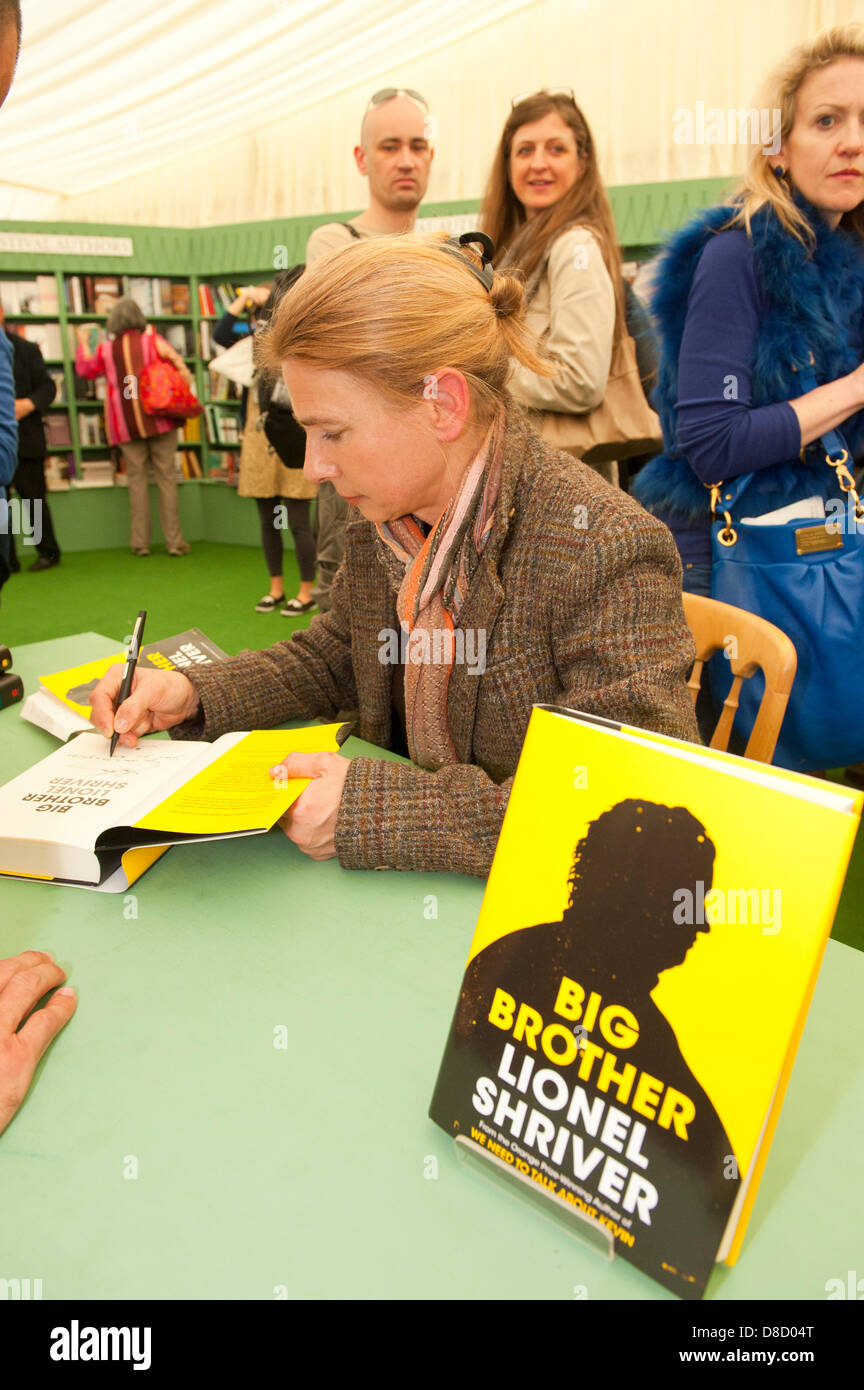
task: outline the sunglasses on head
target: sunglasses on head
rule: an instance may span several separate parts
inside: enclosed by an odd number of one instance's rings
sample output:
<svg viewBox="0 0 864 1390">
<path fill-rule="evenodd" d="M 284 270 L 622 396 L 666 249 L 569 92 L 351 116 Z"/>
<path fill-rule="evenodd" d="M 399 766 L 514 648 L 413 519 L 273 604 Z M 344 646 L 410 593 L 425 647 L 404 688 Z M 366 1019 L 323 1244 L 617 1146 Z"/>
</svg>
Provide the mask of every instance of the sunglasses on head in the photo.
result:
<svg viewBox="0 0 864 1390">
<path fill-rule="evenodd" d="M 391 87 L 379 90 L 371 97 L 367 110 L 371 109 L 398 96 L 404 96 L 422 105 L 424 109 L 428 111 L 428 103 L 420 93 L 412 89 L 402 89 Z"/>
</svg>

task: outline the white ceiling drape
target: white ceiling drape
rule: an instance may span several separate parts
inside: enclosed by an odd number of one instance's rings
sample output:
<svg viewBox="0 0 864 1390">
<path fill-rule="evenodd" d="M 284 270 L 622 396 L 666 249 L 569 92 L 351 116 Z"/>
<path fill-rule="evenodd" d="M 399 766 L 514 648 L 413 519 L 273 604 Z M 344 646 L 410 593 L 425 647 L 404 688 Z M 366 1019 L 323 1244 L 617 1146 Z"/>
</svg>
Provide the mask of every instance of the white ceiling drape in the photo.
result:
<svg viewBox="0 0 864 1390">
<path fill-rule="evenodd" d="M 826 24 L 863 17 L 859 0 L 471 0 L 151 0 L 24 0 L 24 42 L 15 81 L 0 118 L 0 218 L 126 223 L 189 227 L 344 210 L 363 206 L 366 189 L 350 155 L 370 93 L 389 84 L 423 91 L 437 125 L 437 147 L 427 202 L 479 198 L 512 96 L 544 86 L 572 86 L 593 130 L 606 183 L 622 184 L 732 175 L 742 167 L 743 151 L 734 144 L 678 143 L 676 111 L 749 106 L 768 68 L 792 46 Z"/>
</svg>

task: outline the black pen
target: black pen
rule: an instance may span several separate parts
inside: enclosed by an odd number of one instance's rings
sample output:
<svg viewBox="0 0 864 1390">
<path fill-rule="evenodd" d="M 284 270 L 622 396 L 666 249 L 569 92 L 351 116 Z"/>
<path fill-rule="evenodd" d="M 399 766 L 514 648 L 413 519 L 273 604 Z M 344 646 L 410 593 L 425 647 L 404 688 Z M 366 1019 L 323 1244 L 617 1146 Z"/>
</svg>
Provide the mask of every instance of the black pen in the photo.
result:
<svg viewBox="0 0 864 1390">
<path fill-rule="evenodd" d="M 124 674 L 117 701 L 115 705 L 115 712 L 130 695 L 140 649 L 142 636 L 147 615 L 145 610 L 141 610 L 138 615 L 127 654 Z M 115 731 L 111 736 L 109 757 L 113 755 L 119 736 Z"/>
</svg>

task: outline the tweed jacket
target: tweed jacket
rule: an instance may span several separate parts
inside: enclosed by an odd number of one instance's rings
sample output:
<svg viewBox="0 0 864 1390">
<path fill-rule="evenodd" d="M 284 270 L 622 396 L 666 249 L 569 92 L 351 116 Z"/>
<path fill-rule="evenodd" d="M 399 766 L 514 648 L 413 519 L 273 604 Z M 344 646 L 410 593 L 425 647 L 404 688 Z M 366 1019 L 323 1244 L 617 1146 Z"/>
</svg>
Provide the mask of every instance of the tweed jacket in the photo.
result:
<svg viewBox="0 0 864 1390">
<path fill-rule="evenodd" d="M 432 773 L 406 763 L 354 757 L 345 782 L 334 838 L 339 862 L 346 868 L 390 868 L 486 874 L 490 866 L 523 739 L 534 703 L 555 703 L 699 742 L 686 680 L 695 652 L 681 606 L 681 566 L 669 531 L 622 492 L 611 488 L 590 469 L 542 443 L 517 407 L 509 407 L 500 486 L 493 528 L 474 575 L 460 618 L 460 628 L 485 639 L 485 663 L 453 665 L 446 702 L 449 727 L 459 761 Z M 227 731 L 272 726 L 293 718 L 334 717 L 344 708 L 360 709 L 357 736 L 387 749 L 391 740 L 393 667 L 384 663 L 388 634 L 399 631 L 395 599 L 374 525 L 362 519 L 347 527 L 344 561 L 333 583 L 331 609 L 289 640 L 189 674 L 202 702 L 198 716 L 171 731 L 174 736 L 212 739 Z"/>
</svg>

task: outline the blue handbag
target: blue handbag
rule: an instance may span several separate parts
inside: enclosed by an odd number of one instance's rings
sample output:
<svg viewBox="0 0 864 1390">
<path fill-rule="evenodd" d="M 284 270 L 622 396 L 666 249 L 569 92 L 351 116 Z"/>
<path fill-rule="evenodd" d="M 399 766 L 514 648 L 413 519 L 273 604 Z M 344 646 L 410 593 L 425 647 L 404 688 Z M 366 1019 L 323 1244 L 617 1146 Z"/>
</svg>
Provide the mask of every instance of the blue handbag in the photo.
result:
<svg viewBox="0 0 864 1390">
<path fill-rule="evenodd" d="M 864 760 L 864 725 L 857 708 L 857 696 L 864 688 L 864 508 L 847 465 L 849 454 L 837 430 L 822 435 L 826 465 L 833 470 L 841 497 L 828 500 L 825 519 L 794 519 L 781 524 L 755 525 L 733 521 L 733 511 L 740 518 L 743 499 L 761 475 L 747 474 L 712 487 L 712 597 L 761 616 L 788 634 L 797 650 L 797 671 L 773 760 L 776 765 L 802 772 L 838 768 Z M 734 729 L 746 739 L 752 728 L 764 690 L 764 679 L 760 671 L 743 683 Z M 733 682 L 729 661 L 721 653 L 709 663 L 712 694 L 719 705 Z M 812 370 L 799 373 L 805 392 L 817 387 Z"/>
</svg>

